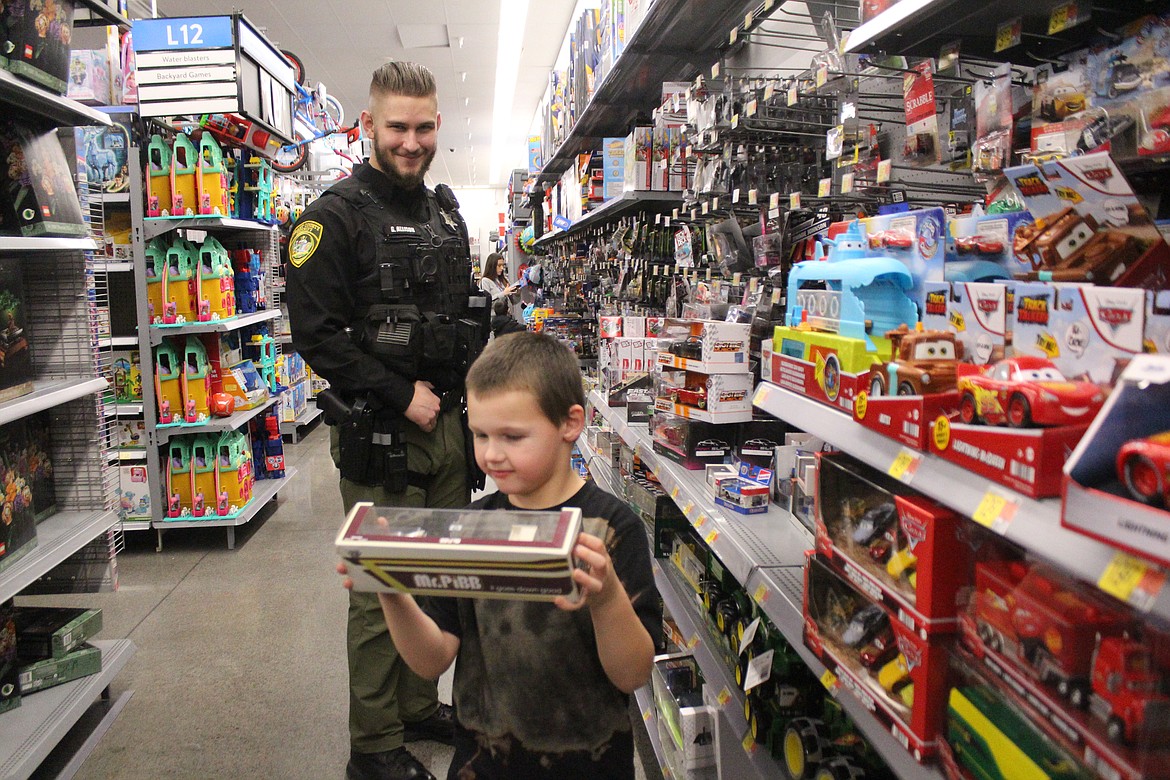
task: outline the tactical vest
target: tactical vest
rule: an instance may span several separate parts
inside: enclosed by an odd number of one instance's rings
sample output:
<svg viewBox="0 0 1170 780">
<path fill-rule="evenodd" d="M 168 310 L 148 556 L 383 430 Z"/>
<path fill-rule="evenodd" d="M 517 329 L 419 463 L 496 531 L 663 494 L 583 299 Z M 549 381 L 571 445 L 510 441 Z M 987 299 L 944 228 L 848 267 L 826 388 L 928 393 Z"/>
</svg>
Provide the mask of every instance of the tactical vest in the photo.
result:
<svg viewBox="0 0 1170 780">
<path fill-rule="evenodd" d="M 486 342 L 490 312 L 488 299 L 472 286 L 468 234 L 452 192 L 442 184 L 438 194 L 426 191 L 427 220 L 420 221 L 386 205 L 366 183 L 351 177 L 331 187 L 325 194 L 339 195 L 354 207 L 377 237 L 374 275 L 363 280 L 355 294 L 362 308 L 353 322 L 352 331 L 361 348 L 407 379 L 431 381 L 439 391 L 459 388 L 468 368 Z"/>
</svg>

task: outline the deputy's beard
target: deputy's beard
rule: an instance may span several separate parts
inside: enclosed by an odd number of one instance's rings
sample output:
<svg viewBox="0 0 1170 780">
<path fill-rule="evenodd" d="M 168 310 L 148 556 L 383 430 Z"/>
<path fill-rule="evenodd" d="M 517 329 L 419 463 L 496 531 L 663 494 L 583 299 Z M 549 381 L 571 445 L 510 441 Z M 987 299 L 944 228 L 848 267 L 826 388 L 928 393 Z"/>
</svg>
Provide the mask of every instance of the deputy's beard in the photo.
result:
<svg viewBox="0 0 1170 780">
<path fill-rule="evenodd" d="M 426 174 L 437 151 L 432 149 L 425 157 L 417 174 L 403 174 L 397 167 L 395 156 L 391 153 L 375 147 L 374 154 L 379 167 L 393 185 L 402 189 L 410 190 L 415 189 L 422 185 Z"/>
</svg>

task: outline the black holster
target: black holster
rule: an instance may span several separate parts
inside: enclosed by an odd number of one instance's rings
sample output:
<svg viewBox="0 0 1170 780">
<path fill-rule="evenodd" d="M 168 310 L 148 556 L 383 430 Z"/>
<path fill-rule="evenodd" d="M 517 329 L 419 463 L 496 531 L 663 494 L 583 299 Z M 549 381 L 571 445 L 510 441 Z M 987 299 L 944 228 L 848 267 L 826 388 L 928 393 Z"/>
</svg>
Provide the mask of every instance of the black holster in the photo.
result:
<svg viewBox="0 0 1170 780">
<path fill-rule="evenodd" d="M 386 412 L 376 412 L 365 401 L 359 401 L 352 406 L 348 417 L 338 422 L 340 457 L 340 470 L 342 478 L 366 486 L 381 487 L 389 493 L 405 492 L 407 485 L 407 452 L 402 430 L 402 422 Z"/>
</svg>

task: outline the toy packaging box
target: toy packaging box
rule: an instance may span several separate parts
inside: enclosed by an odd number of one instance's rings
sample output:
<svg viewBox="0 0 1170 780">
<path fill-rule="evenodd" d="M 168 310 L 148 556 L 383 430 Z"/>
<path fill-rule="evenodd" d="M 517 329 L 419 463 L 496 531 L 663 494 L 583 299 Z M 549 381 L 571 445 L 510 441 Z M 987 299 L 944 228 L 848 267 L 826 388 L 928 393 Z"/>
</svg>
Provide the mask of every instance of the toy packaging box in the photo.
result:
<svg viewBox="0 0 1170 780">
<path fill-rule="evenodd" d="M 917 450 L 925 451 L 929 448 L 928 438 L 931 434 L 931 423 L 940 416 L 947 417 L 955 415 L 960 397 L 953 391 L 923 395 L 893 396 L 870 396 L 867 391 L 860 391 L 854 400 L 853 409 L 854 420 L 868 428 Z"/>
<path fill-rule="evenodd" d="M 0 41 L 0 49 L 7 60 L 6 68 L 14 73 L 44 86 L 57 94 L 64 95 L 68 85 L 75 2 L 71 0 L 42 0 L 38 2 L 11 2 L 0 9 L 0 30 L 4 35 L 4 40 Z"/>
<path fill-rule="evenodd" d="M 864 228 L 869 249 L 873 255 L 892 257 L 903 263 L 913 279 L 909 294 L 919 306 L 923 305 L 924 296 L 923 283 L 944 280 L 945 270 L 947 234 L 946 217 L 944 209 L 932 208 L 878 216 L 864 220 Z"/>
<path fill-rule="evenodd" d="M 805 570 L 804 611 L 804 643 L 836 677 L 832 689 L 843 688 L 883 722 L 919 763 L 930 759 L 943 735 L 944 702 L 947 690 L 949 642 L 947 636 L 932 636 L 928 642 L 837 574 L 818 555 L 810 554 Z"/>
<path fill-rule="evenodd" d="M 51 465 L 46 452 L 42 452 L 35 439 L 31 446 L 25 422 L 22 418 L 0 427 L 0 468 L 4 477 L 3 494 L 0 500 L 0 571 L 4 570 L 37 545 L 37 508 L 34 495 L 34 488 L 40 480 L 41 492 L 48 492 L 43 499 L 45 516 L 51 512 L 54 500 L 50 479 Z M 38 416 L 34 422 L 44 419 Z"/>
<path fill-rule="evenodd" d="M 357 591 L 405 591 L 413 594 L 550 601 L 559 596 L 576 597 L 578 589 L 570 577 L 576 564 L 572 552 L 582 527 L 598 531 L 595 522 L 583 524 L 580 509 L 571 508 L 542 512 L 428 509 L 381 507 L 362 501 L 349 512 L 336 539 L 336 548 L 347 565 Z"/>
<path fill-rule="evenodd" d="M 687 370 L 707 374 L 750 373 L 748 354 L 750 334 L 750 324 L 702 320 L 690 320 L 668 319 L 661 336 L 657 362 L 662 367 Z"/>
<path fill-rule="evenodd" d="M 15 608 L 12 598 L 0 602 L 0 713 L 20 707 L 21 701 L 19 683 L 17 648 L 17 633 L 14 612 Z"/>
<path fill-rule="evenodd" d="M 714 735 L 716 711 L 703 703 L 704 680 L 694 655 L 678 653 L 654 657 L 652 688 L 658 717 L 658 726 L 663 745 L 675 760 L 675 772 L 681 771 L 680 777 L 692 777 L 692 772 L 715 766 L 716 760 Z"/>
<path fill-rule="evenodd" d="M 657 411 L 649 423 L 654 452 L 661 454 L 691 470 L 703 469 L 709 464 L 723 462 L 730 454 L 735 435 L 734 426 L 716 424 Z"/>
<path fill-rule="evenodd" d="M 65 607 L 17 607 L 15 615 L 18 633 L 18 653 L 23 658 L 59 658 L 71 652 L 99 632 L 102 627 L 102 614 L 100 609 L 92 609 Z"/>
<path fill-rule="evenodd" d="M 109 127 L 100 128 L 90 127 L 75 129 L 74 134 L 79 161 L 83 160 L 89 188 L 113 193 L 125 191 L 129 187 L 128 172 L 128 155 L 130 144 L 130 128 L 118 121 Z M 107 223 L 105 232 L 109 237 L 111 225 Z M 114 259 L 130 260 L 129 256 L 118 258 Z M 120 244 L 130 244 L 128 239 Z"/>
<path fill-rule="evenodd" d="M 1028 267 L 1016 276 L 1027 280 L 1089 282 L 1100 285 L 1160 288 L 1170 272 L 1170 248 L 1160 235 L 1151 218 L 1108 153 L 1095 153 L 1061 160 L 1006 169 L 1005 173 L 1035 219 L 1033 225 L 1017 230 L 1013 249 L 1017 258 Z"/>
<path fill-rule="evenodd" d="M 1010 560 L 988 560 L 977 562 L 970 605 L 961 620 L 961 642 L 978 668 L 1009 694 L 1029 719 L 1073 753 L 1096 776 L 1129 779 L 1170 777 L 1170 751 L 1166 747 L 1170 729 L 1170 700 L 1159 686 L 1167 671 L 1165 636 L 1141 630 L 1131 611 L 1094 589 L 1072 582 L 1049 567 Z"/>
<path fill-rule="evenodd" d="M 667 370 L 662 373 L 664 380 L 672 382 L 660 390 L 655 405 L 655 409 L 684 417 L 716 423 L 735 423 L 749 421 L 752 417 L 751 396 L 754 385 L 751 374 L 703 374 L 692 371 L 683 372 Z M 672 384 L 679 381 L 680 385 Z"/>
<path fill-rule="evenodd" d="M 66 158 L 55 131 L 44 132 L 14 120 L 2 120 L 0 124 L 0 158 L 6 161 L 0 181 L 0 227 L 7 233 L 26 236 L 85 236 L 87 229 L 82 217 L 79 201 Z"/>
<path fill-rule="evenodd" d="M 1015 272 L 1025 269 L 1016 258 L 1013 251 L 1016 235 L 1020 228 L 1032 224 L 1033 218 L 1029 212 L 1021 211 L 997 215 L 975 215 L 949 219 L 948 225 L 944 279 L 950 282 L 987 282 L 1012 279 Z"/>
<path fill-rule="evenodd" d="M 102 654 L 100 648 L 86 644 L 60 657 L 40 658 L 26 658 L 22 656 L 19 674 L 21 694 L 25 696 L 40 690 L 59 685 L 90 675 L 99 673 L 102 668 Z"/>
<path fill-rule="evenodd" d="M 950 330 L 955 333 L 956 341 L 962 345 L 962 361 L 978 365 L 986 365 L 1006 356 L 1012 322 L 1009 313 L 1015 304 L 1011 286 L 1004 283 L 956 283 L 937 282 L 926 285 L 926 306 L 923 317 L 923 326 L 928 329 Z"/>
<path fill-rule="evenodd" d="M 957 631 L 957 616 L 962 606 L 964 589 L 970 578 L 970 547 L 962 536 L 965 525 L 957 514 L 932 501 L 906 490 L 901 483 L 839 453 L 818 454 L 816 510 L 816 550 L 831 567 L 884 605 L 901 622 L 923 635 Z"/>
<path fill-rule="evenodd" d="M 1101 384 L 1112 384 L 1126 363 L 1143 351 L 1147 291 L 1140 289 L 1069 284 L 1017 283 L 1016 288 L 1016 323 L 1014 327 L 1014 350 L 1016 355 L 1032 355 L 1050 360 L 1066 378 L 1083 378 Z"/>
<path fill-rule="evenodd" d="M 866 389 L 865 378 L 873 364 L 880 361 L 882 355 L 890 355 L 890 343 L 884 336 L 876 335 L 870 336 L 874 346 L 871 350 L 863 340 L 830 333 L 795 327 L 781 326 L 776 328 L 773 343 L 771 382 L 851 415 L 855 396 Z"/>
<path fill-rule="evenodd" d="M 1170 565 L 1170 540 L 1165 530 L 1170 519 L 1166 501 L 1170 472 L 1170 447 L 1166 443 L 1166 432 L 1170 430 L 1170 357 L 1163 355 L 1139 355 L 1126 367 L 1107 402 L 1067 462 L 1063 489 L 1062 525 L 1134 554 Z"/>
<path fill-rule="evenodd" d="M 31 392 L 34 387 L 30 344 L 28 340 L 27 319 L 21 262 L 13 258 L 0 259 L 0 401 L 6 401 Z"/>
<path fill-rule="evenodd" d="M 152 519 L 151 499 L 146 467 L 142 465 L 120 465 L 119 470 L 119 486 L 117 492 L 119 518 L 123 521 L 139 521 Z"/>
</svg>

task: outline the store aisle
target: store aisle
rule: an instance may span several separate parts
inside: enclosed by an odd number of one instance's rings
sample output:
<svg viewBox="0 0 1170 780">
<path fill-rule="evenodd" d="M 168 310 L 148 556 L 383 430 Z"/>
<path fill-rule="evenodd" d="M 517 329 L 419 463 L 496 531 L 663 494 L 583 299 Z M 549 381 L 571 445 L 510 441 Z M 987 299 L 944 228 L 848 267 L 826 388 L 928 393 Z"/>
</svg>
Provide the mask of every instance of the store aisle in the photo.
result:
<svg viewBox="0 0 1170 780">
<path fill-rule="evenodd" d="M 334 570 L 333 541 L 341 521 L 336 471 L 328 455 L 328 428 L 320 425 L 298 444 L 285 446 L 287 462 L 299 472 L 279 494 L 277 505 L 237 532 L 237 550 L 227 551 L 224 529 L 176 530 L 163 535 L 164 551 L 156 554 L 154 533 L 127 533 L 126 549 L 118 558 L 121 587 L 117 593 L 24 599 L 26 603 L 64 603 L 103 608 L 103 639 L 129 637 L 139 649 L 114 684 L 114 695 L 133 688 L 134 696 L 76 777 L 80 780 L 156 780 L 160 778 L 279 778 L 290 780 L 341 780 L 348 755 L 345 637 L 346 595 Z M 440 778 L 445 776 L 452 750 L 435 742 L 412 743 L 411 750 Z M 449 702 L 449 678 L 440 687 L 442 697 Z"/>
</svg>

